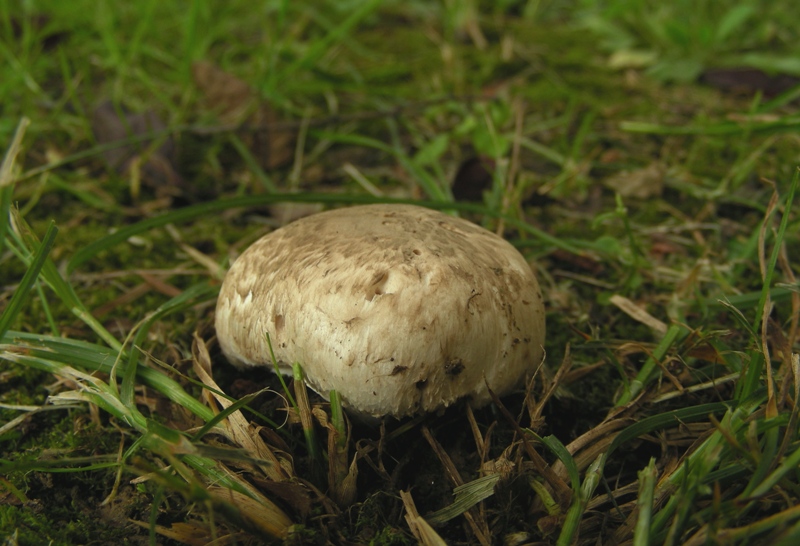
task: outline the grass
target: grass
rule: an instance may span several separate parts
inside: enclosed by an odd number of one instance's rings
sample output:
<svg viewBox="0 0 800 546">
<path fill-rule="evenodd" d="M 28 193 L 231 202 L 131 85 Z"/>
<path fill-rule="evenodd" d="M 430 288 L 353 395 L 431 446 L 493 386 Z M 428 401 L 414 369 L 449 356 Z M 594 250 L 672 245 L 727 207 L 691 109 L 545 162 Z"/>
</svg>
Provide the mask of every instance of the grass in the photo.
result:
<svg viewBox="0 0 800 546">
<path fill-rule="evenodd" d="M 687 22 L 684 5 L 636 2 L 353 2 L 231 2 L 213 10 L 204 2 L 67 3 L 45 2 L 0 5 L 0 85 L 2 162 L 0 190 L 0 535 L 8 544 L 158 543 L 423 544 L 793 544 L 800 533 L 798 411 L 800 394 L 797 185 L 797 82 L 784 89 L 714 88 L 698 82 L 708 69 L 744 68 L 796 77 L 797 39 L 793 2 L 756 10 L 756 3 L 703 3 Z M 333 395 L 330 403 L 261 369 L 242 376 L 226 364 L 213 339 L 213 305 L 224 269 L 249 243 L 294 215 L 321 208 L 375 202 L 411 202 L 458 214 L 504 234 L 530 259 L 543 288 L 548 311 L 547 367 L 528 388 L 480 410 L 457 406 L 442 413 L 371 427 L 348 419 Z"/>
</svg>

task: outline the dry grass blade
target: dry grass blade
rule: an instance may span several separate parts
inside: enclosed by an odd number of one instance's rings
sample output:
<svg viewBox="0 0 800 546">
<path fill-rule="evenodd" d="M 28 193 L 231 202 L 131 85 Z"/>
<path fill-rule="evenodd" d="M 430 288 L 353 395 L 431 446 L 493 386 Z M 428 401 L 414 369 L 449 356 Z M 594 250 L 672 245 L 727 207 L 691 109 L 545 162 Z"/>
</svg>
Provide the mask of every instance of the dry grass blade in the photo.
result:
<svg viewBox="0 0 800 546">
<path fill-rule="evenodd" d="M 618 431 L 632 424 L 635 420 L 628 418 L 619 418 L 605 421 L 585 433 L 566 446 L 567 451 L 574 456 L 576 464 L 579 470 L 586 469 L 598 455 L 608 449 L 616 437 Z M 552 466 L 553 471 L 562 479 L 567 479 L 567 469 L 561 461 L 557 459 Z"/>
<path fill-rule="evenodd" d="M 314 468 L 315 472 L 319 472 L 321 456 L 318 442 L 317 440 L 312 411 L 308 396 L 304 373 L 300 364 L 296 362 L 293 366 L 293 382 L 296 404 L 296 410 L 299 417 L 306 441 L 306 446 L 308 450 L 311 463 Z"/>
<path fill-rule="evenodd" d="M 250 495 L 246 495 L 227 488 L 219 487 L 209 487 L 208 492 L 217 499 L 229 503 L 238 509 L 240 515 L 258 531 L 263 534 L 278 538 L 285 538 L 290 527 L 293 523 L 286 514 L 267 498 L 250 490 Z"/>
<path fill-rule="evenodd" d="M 543 458 L 532 446 L 528 436 L 522 429 L 514 418 L 501 401 L 494 391 L 488 389 L 494 403 L 517 434 L 522 440 L 524 448 L 537 473 L 542 476 L 553 490 L 558 504 L 562 510 L 566 510 L 569 505 L 572 496 L 572 492 L 563 479 L 556 474 Z"/>
<path fill-rule="evenodd" d="M 156 525 L 154 529 L 156 533 L 164 537 L 171 539 L 188 546 L 208 546 L 212 538 L 211 532 L 207 524 L 197 521 L 175 522 L 170 526 Z M 145 529 L 150 529 L 150 524 L 147 522 L 131 520 L 132 523 Z"/>
<path fill-rule="evenodd" d="M 329 494 L 336 504 L 341 508 L 349 507 L 356 500 L 357 490 L 358 467 L 357 463 L 359 456 L 357 452 L 348 466 L 347 462 L 349 438 L 344 441 L 340 441 L 340 433 L 330 422 L 326 424 L 328 431 L 328 478 Z"/>
<path fill-rule="evenodd" d="M 445 469 L 446 474 L 455 487 L 463 486 L 464 482 L 452 460 L 439 442 L 435 439 L 426 425 L 423 425 L 421 430 L 425 438 L 431 446 Z M 490 544 L 490 535 L 488 523 L 483 515 L 477 512 L 474 507 L 462 513 L 479 543 L 486 546 Z"/>
<path fill-rule="evenodd" d="M 223 423 L 231 441 L 243 448 L 254 458 L 265 461 L 270 464 L 262 465 L 263 472 L 270 478 L 276 481 L 282 481 L 288 479 L 291 468 L 288 462 L 284 463 L 278 458 L 274 452 L 261 438 L 258 434 L 254 433 L 253 428 L 241 412 L 237 410 L 228 416 Z M 194 370 L 202 382 L 213 390 L 203 393 L 208 398 L 213 397 L 221 407 L 226 408 L 231 405 L 231 401 L 215 392 L 222 392 L 211 375 L 211 368 L 210 357 L 204 340 L 195 332 L 193 347 L 193 356 Z"/>
<path fill-rule="evenodd" d="M 798 327 L 800 327 L 800 292 L 794 290 L 791 295 L 792 308 L 791 321 L 788 330 L 788 334 L 786 337 L 790 340 L 796 340 L 798 336 Z M 788 257 L 785 242 L 781 246 L 778 258 L 781 270 L 788 284 L 797 285 L 797 280 Z M 785 354 L 783 358 L 788 358 Z"/>
<path fill-rule="evenodd" d="M 774 418 L 778 416 L 778 411 L 775 393 L 775 386 L 772 368 L 770 364 L 770 351 L 768 341 L 768 335 L 769 317 L 773 307 L 768 291 L 764 300 L 761 324 L 761 349 L 765 357 L 766 384 L 768 396 L 765 415 L 769 418 Z M 758 252 L 759 266 L 762 278 L 767 282 L 766 234 L 779 200 L 777 188 L 773 182 L 769 182 L 773 189 L 772 195 L 768 204 L 758 236 Z"/>
<path fill-rule="evenodd" d="M 425 519 L 420 516 L 417 510 L 412 497 L 410 493 L 406 491 L 400 491 L 400 495 L 406 510 L 405 518 L 412 532 L 422 546 L 447 546 L 447 544 L 436 532 Z"/>
<path fill-rule="evenodd" d="M 543 423 L 542 414 L 547 403 L 557 391 L 559 387 L 571 371 L 573 363 L 571 356 L 571 348 L 568 343 L 565 348 L 564 356 L 556 374 L 551 381 L 544 394 L 538 398 L 534 397 L 532 392 L 535 379 L 538 374 L 533 374 L 528 384 L 525 401 L 527 406 L 531 425 L 530 428 L 536 430 Z"/>
<path fill-rule="evenodd" d="M 27 128 L 30 124 L 30 119 L 26 117 L 22 117 L 19 122 L 12 141 L 8 147 L 2 163 L 0 166 L 0 188 L 11 186 L 13 182 L 13 172 L 17 157 L 20 151 L 21 144 Z"/>
<path fill-rule="evenodd" d="M 714 543 L 719 544 L 736 544 L 740 541 L 751 542 L 754 536 L 776 529 L 786 528 L 800 519 L 800 506 L 794 506 L 775 514 L 744 526 L 719 530 L 714 531 Z M 709 536 L 710 530 L 707 524 L 685 542 L 682 546 L 701 546 L 709 543 Z M 788 542 L 779 544 L 788 545 Z"/>
<path fill-rule="evenodd" d="M 632 318 L 651 328 L 653 331 L 662 336 L 666 334 L 668 327 L 665 323 L 654 317 L 644 309 L 629 299 L 615 293 L 609 300 L 609 301 Z"/>
</svg>

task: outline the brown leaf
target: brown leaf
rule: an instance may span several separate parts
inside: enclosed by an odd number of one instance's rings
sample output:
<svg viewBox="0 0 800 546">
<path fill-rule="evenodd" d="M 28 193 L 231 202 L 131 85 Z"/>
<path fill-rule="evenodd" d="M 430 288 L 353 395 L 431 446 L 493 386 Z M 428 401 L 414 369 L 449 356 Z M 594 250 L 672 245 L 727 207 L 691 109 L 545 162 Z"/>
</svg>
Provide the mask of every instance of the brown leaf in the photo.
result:
<svg viewBox="0 0 800 546">
<path fill-rule="evenodd" d="M 473 157 L 466 160 L 460 165 L 453 182 L 452 189 L 453 197 L 459 201 L 472 201 L 479 202 L 483 200 L 483 192 L 492 188 L 493 178 L 491 171 L 494 168 L 492 159 L 477 157 Z"/>
<path fill-rule="evenodd" d="M 588 255 L 580 255 L 561 249 L 555 249 L 549 255 L 555 264 L 570 271 L 584 271 L 596 276 L 600 275 L 605 269 L 602 263 L 598 261 L 594 258 Z"/>
<path fill-rule="evenodd" d="M 284 502 L 304 520 L 310 514 L 312 507 L 312 499 L 309 491 L 302 483 L 288 482 L 277 482 L 255 476 L 249 477 L 258 487 Z"/>
<path fill-rule="evenodd" d="M 199 90 L 203 93 L 206 104 L 218 117 L 221 122 L 229 124 L 240 124 L 244 122 L 249 109 L 254 109 L 256 101 L 255 93 L 246 82 L 206 61 L 199 61 L 192 64 L 192 72 L 193 78 Z"/>
<path fill-rule="evenodd" d="M 757 92 L 762 92 L 765 97 L 773 97 L 791 89 L 800 83 L 800 78 L 784 74 L 771 75 L 761 70 L 747 67 L 732 67 L 730 68 L 719 68 L 706 70 L 700 77 L 700 82 L 728 93 L 739 95 L 753 95 Z"/>
<path fill-rule="evenodd" d="M 704 343 L 704 344 L 693 347 L 687 352 L 688 356 L 716 364 L 725 364 L 725 359 L 714 346 L 708 343 Z"/>
<path fill-rule="evenodd" d="M 645 167 L 631 171 L 623 171 L 612 176 L 604 181 L 605 185 L 618 193 L 623 197 L 628 197 L 640 199 L 644 199 L 660 196 L 663 190 L 665 167 L 661 163 L 656 161 Z"/>
<path fill-rule="evenodd" d="M 174 188 L 182 186 L 183 182 L 173 165 L 174 144 L 171 138 L 166 138 L 157 148 L 152 149 L 154 137 L 124 144 L 103 151 L 102 156 L 107 164 L 118 172 L 129 174 L 133 177 L 140 177 L 141 183 L 160 190 L 156 193 L 173 195 L 180 194 Z M 122 143 L 127 140 L 135 140 L 148 134 L 165 130 L 166 126 L 156 113 L 150 110 L 137 114 L 132 114 L 123 109 L 117 109 L 109 100 L 100 103 L 93 112 L 91 126 L 98 144 Z"/>
<path fill-rule="evenodd" d="M 221 122 L 240 127 L 239 135 L 264 169 L 271 170 L 286 164 L 293 158 L 296 135 L 296 130 L 274 127 L 281 120 L 272 107 L 259 99 L 254 90 L 243 80 L 206 61 L 200 61 L 193 64 L 192 71 L 196 86 L 203 94 L 207 107 L 215 113 Z"/>
</svg>

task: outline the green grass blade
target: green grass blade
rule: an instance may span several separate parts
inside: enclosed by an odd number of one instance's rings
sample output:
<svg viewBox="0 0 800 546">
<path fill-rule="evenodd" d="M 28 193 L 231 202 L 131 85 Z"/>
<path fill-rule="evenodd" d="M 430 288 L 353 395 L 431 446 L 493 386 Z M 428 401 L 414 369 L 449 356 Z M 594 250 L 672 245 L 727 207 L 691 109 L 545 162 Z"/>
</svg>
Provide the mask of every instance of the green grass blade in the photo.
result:
<svg viewBox="0 0 800 546">
<path fill-rule="evenodd" d="M 43 283 L 36 283 L 35 288 L 40 301 L 52 334 L 52 335 L 59 336 L 60 330 L 53 315 L 50 305 L 47 300 L 42 284 Z"/>
<path fill-rule="evenodd" d="M 13 195 L 14 184 L 13 175 L 14 166 L 21 147 L 23 137 L 31 121 L 26 117 L 22 117 L 18 124 L 10 145 L 7 150 L 0 168 L 0 254 L 4 250 L 6 235 L 8 231 L 10 223 L 9 217 Z"/>
<path fill-rule="evenodd" d="M 78 297 L 73 288 L 61 275 L 52 260 L 46 257 L 40 271 L 40 276 L 62 301 L 72 313 L 82 320 L 89 327 L 104 341 L 119 352 L 123 352 L 122 344 L 88 311 Z M 22 217 L 16 211 L 12 210 L 12 220 L 15 227 L 18 254 L 27 267 L 31 266 L 34 258 L 35 250 L 40 247 L 41 243 Z"/>
<path fill-rule="evenodd" d="M 19 312 L 29 297 L 30 291 L 39 275 L 45 263 L 54 244 L 58 229 L 52 220 L 43 239 L 43 240 L 34 253 L 33 258 L 22 280 L 13 295 L 10 301 L 0 316 L 0 339 L 7 332 Z"/>
<path fill-rule="evenodd" d="M 265 332 L 266 339 L 269 350 L 272 366 L 273 364 L 273 370 L 276 375 L 289 402 L 290 407 L 298 411 L 298 405 L 291 391 L 285 381 L 284 376 L 280 369 L 279 364 L 275 356 L 270 337 L 269 332 Z"/>
<path fill-rule="evenodd" d="M 757 306 L 763 296 L 763 291 L 751 292 L 730 296 L 726 296 L 724 301 L 718 299 L 713 302 L 709 302 L 709 307 L 713 310 L 717 310 L 724 307 L 733 307 L 741 310 L 753 308 Z M 771 302 L 780 303 L 790 301 L 793 293 L 796 293 L 800 289 L 800 285 L 796 284 L 786 284 L 769 289 L 769 297 Z"/>
<path fill-rule="evenodd" d="M 623 406 L 629 402 L 634 398 L 651 382 L 656 378 L 656 371 L 658 367 L 658 363 L 666 356 L 668 350 L 672 347 L 674 343 L 688 334 L 688 330 L 684 327 L 678 324 L 672 324 L 652 354 L 645 362 L 636 377 L 630 383 L 630 388 L 624 391 L 616 402 L 617 407 Z"/>
<path fill-rule="evenodd" d="M 57 160 L 26 171 L 19 175 L 14 181 L 19 182 L 30 179 L 45 173 L 76 162 L 103 154 L 105 152 L 132 145 L 154 140 L 174 132 L 189 130 L 193 128 L 186 126 L 176 126 L 163 129 L 145 132 L 140 134 L 129 136 L 123 139 L 110 142 L 94 146 L 80 151 Z"/>
<path fill-rule="evenodd" d="M 764 434 L 760 444 L 760 453 L 758 453 L 758 462 L 754 471 L 752 474 L 748 483 L 741 495 L 743 497 L 747 497 L 763 483 L 769 473 L 775 466 L 778 448 L 779 437 L 779 430 L 776 428 L 770 428 Z"/>
<path fill-rule="evenodd" d="M 368 195 L 303 193 L 305 194 L 268 194 L 222 199 L 183 208 L 124 227 L 111 234 L 84 247 L 75 253 L 68 263 L 67 272 L 71 273 L 78 267 L 99 253 L 125 241 L 130 237 L 172 223 L 178 224 L 204 216 L 235 208 L 256 207 L 280 202 L 338 204 L 373 204 L 378 203 L 411 204 L 439 210 L 449 209 L 486 215 L 501 219 L 508 225 L 536 238 L 542 242 L 578 255 L 585 254 L 580 248 L 566 241 L 553 236 L 513 217 L 503 215 L 482 206 L 468 203 L 425 201 L 410 199 L 378 198 Z"/>
<path fill-rule="evenodd" d="M 198 283 L 163 304 L 146 318 L 139 326 L 133 340 L 133 345 L 129 351 L 128 364 L 124 371 L 121 389 L 121 398 L 125 404 L 135 404 L 134 390 L 136 385 L 136 381 L 139 357 L 141 353 L 141 347 L 153 324 L 158 320 L 173 313 L 179 312 L 201 301 L 207 297 L 212 297 L 218 292 L 218 287 L 203 283 Z"/>
<path fill-rule="evenodd" d="M 89 373 L 98 371 L 111 374 L 119 353 L 111 349 L 87 342 L 39 334 L 9 331 L 0 340 L 0 356 L 9 360 L 27 355 L 40 360 L 20 362 L 52 373 L 57 373 L 59 366 L 68 365 Z M 184 407 L 205 421 L 211 420 L 215 415 L 211 410 L 185 391 L 179 383 L 157 370 L 145 367 L 137 367 L 137 380 L 161 393 L 170 400 Z M 123 375 L 126 362 L 119 362 Z"/>
<path fill-rule="evenodd" d="M 46 459 L 39 458 L 31 460 L 15 461 L 0 459 L 0 475 L 6 475 L 13 472 L 30 472 L 75 473 L 118 467 L 120 462 L 116 461 L 116 456 L 110 456 L 97 455 L 99 456 Z"/>
<path fill-rule="evenodd" d="M 717 402 L 678 409 L 644 418 L 624 429 L 617 435 L 606 453 L 607 457 L 616 451 L 619 447 L 627 442 L 639 437 L 670 426 L 705 418 L 710 414 L 719 413 L 730 409 L 733 403 Z"/>
<path fill-rule="evenodd" d="M 649 546 L 650 542 L 650 531 L 653 508 L 654 492 L 657 479 L 657 472 L 655 464 L 655 459 L 652 457 L 647 467 L 638 473 L 639 481 L 639 492 L 637 500 L 638 517 L 634 531 L 633 546 Z"/>
<path fill-rule="evenodd" d="M 6 235 L 9 230 L 9 221 L 11 205 L 13 198 L 13 186 L 0 184 L 0 252 L 4 251 L 6 243 Z"/>
<path fill-rule="evenodd" d="M 588 502 L 592 497 L 597 486 L 602 478 L 602 470 L 604 459 L 601 453 L 587 469 L 583 484 L 575 496 L 566 516 L 561 532 L 556 542 L 556 546 L 568 546 L 573 545 L 578 535 L 580 522 Z"/>
<path fill-rule="evenodd" d="M 299 70 L 308 70 L 314 67 L 332 46 L 348 36 L 353 28 L 361 21 L 368 16 L 381 5 L 381 0 L 369 0 L 362 3 L 344 20 L 332 29 L 322 38 L 314 43 L 304 55 L 280 71 L 278 82 L 290 77 Z"/>
<path fill-rule="evenodd" d="M 555 436 L 551 435 L 541 438 L 532 431 L 526 430 L 547 446 L 565 466 L 575 495 L 579 494 L 581 484 L 579 471 L 576 463 L 573 457 L 562 443 Z"/>
<path fill-rule="evenodd" d="M 229 137 L 230 142 L 242 158 L 249 169 L 254 174 L 265 190 L 271 193 L 277 193 L 278 190 L 274 183 L 267 173 L 262 169 L 257 159 L 243 141 L 233 132 Z"/>
<path fill-rule="evenodd" d="M 730 122 L 713 123 L 702 125 L 694 125 L 670 126 L 647 122 L 629 121 L 620 122 L 620 129 L 627 132 L 666 135 L 733 135 L 747 131 L 768 133 L 777 132 L 796 131 L 800 125 L 800 118 L 794 117 L 784 117 L 774 121 L 750 121 L 746 123 Z"/>
<path fill-rule="evenodd" d="M 240 410 L 259 396 L 264 393 L 271 390 L 267 388 L 258 391 L 245 396 L 221 411 L 211 419 L 206 422 L 198 431 L 193 434 L 192 438 L 192 442 L 197 442 L 206 434 L 212 430 L 217 424 L 221 422 L 234 412 Z M 279 429 L 279 425 L 268 419 L 266 419 L 268 424 L 275 429 Z"/>
<path fill-rule="evenodd" d="M 484 476 L 456 487 L 453 491 L 455 498 L 452 504 L 444 508 L 430 514 L 426 515 L 425 519 L 430 523 L 434 525 L 444 523 L 460 515 L 487 498 L 493 495 L 495 486 L 502 476 L 496 473 Z"/>
<path fill-rule="evenodd" d="M 795 472 L 800 464 L 800 448 L 798 448 L 787 457 L 758 487 L 754 488 L 750 496 L 757 497 L 764 495 L 772 489 L 785 476 L 791 472 Z"/>
</svg>

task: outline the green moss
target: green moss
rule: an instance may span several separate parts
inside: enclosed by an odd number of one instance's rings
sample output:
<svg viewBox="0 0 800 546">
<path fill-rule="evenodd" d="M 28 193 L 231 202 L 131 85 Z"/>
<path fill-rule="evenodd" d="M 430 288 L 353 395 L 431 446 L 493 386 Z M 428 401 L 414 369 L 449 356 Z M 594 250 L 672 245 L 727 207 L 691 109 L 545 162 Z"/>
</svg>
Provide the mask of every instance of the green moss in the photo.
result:
<svg viewBox="0 0 800 546">
<path fill-rule="evenodd" d="M 140 502 L 127 496 L 107 506 L 101 506 L 103 498 L 95 495 L 99 490 L 97 481 L 63 479 L 61 475 L 48 475 L 56 479 L 42 478 L 48 487 L 35 490 L 36 496 L 28 492 L 28 501 L 20 505 L 0 504 L 0 536 L 8 537 L 16 532 L 18 544 L 41 544 L 68 545 L 97 543 L 104 544 L 141 544 L 141 536 L 146 536 L 146 531 L 130 523 L 126 516 L 142 517 Z M 87 473 L 95 480 L 99 480 L 108 487 L 113 481 L 113 474 Z"/>
<path fill-rule="evenodd" d="M 417 542 L 407 535 L 408 534 L 393 527 L 386 526 L 379 531 L 369 542 L 369 546 L 409 546 Z"/>
</svg>

